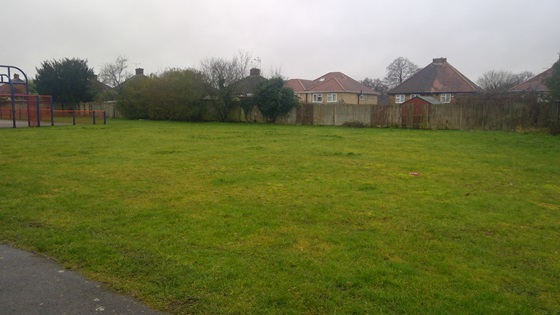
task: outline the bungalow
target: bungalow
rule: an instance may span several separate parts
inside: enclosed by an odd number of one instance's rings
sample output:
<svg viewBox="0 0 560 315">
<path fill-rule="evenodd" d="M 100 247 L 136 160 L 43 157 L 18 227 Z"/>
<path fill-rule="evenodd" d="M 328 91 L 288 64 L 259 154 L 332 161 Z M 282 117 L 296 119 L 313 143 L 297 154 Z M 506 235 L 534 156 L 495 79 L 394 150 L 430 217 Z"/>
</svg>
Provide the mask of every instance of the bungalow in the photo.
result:
<svg viewBox="0 0 560 315">
<path fill-rule="evenodd" d="M 248 76 L 232 84 L 236 95 L 241 98 L 246 97 L 253 97 L 258 88 L 261 83 L 269 81 L 260 74 L 260 69 L 256 68 L 251 68 Z"/>
<path fill-rule="evenodd" d="M 508 91 L 513 92 L 533 92 L 544 93 L 548 92 L 548 88 L 544 82 L 547 78 L 551 77 L 553 73 L 553 68 L 551 68 L 515 86 Z"/>
<path fill-rule="evenodd" d="M 14 92 L 14 94 L 27 94 L 25 81 L 20 78 L 19 74 L 14 74 L 12 79 L 11 82 L 13 86 Z M 8 80 L 3 78 L 0 82 L 5 84 L 0 85 L 0 94 L 7 95 L 11 95 L 11 86 L 9 82 L 4 82 Z"/>
<path fill-rule="evenodd" d="M 333 103 L 344 104 L 373 105 L 377 105 L 377 98 L 381 94 L 353 79 L 341 72 L 330 72 L 314 80 L 291 79 L 286 82 L 285 86 L 291 88 L 299 99 L 301 103 L 309 103 L 328 104 Z"/>
<path fill-rule="evenodd" d="M 417 96 L 427 96 L 438 100 L 442 103 L 450 103 L 454 101 L 454 96 L 458 94 L 472 94 L 481 91 L 479 87 L 447 62 L 447 58 L 435 58 L 432 63 L 419 71 L 396 87 L 388 91 L 389 99 L 389 104 L 401 104 Z"/>
</svg>

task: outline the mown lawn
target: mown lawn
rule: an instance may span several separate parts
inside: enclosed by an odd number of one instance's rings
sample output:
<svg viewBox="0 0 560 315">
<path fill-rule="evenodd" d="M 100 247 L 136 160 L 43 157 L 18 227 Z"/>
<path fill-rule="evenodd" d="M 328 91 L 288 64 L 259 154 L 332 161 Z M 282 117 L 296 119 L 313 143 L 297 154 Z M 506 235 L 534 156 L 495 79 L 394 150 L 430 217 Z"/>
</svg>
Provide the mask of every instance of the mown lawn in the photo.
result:
<svg viewBox="0 0 560 315">
<path fill-rule="evenodd" d="M 48 255 L 67 266 L 122 292 L 133 295 L 155 308 L 173 313 L 198 314 L 374 314 L 382 313 L 435 314 L 560 313 L 560 138 L 546 135 L 494 132 L 435 131 L 243 124 L 206 124 L 113 120 L 107 125 L 0 129 L 0 241 Z"/>
</svg>

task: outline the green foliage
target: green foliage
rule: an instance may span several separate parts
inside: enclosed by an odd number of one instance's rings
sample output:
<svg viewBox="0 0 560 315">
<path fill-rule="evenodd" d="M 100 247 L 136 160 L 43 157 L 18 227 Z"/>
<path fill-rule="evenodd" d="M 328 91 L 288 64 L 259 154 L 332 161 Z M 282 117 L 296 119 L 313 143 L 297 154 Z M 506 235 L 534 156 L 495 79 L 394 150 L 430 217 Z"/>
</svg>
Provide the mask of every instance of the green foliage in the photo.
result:
<svg viewBox="0 0 560 315">
<path fill-rule="evenodd" d="M 255 106 L 257 105 L 255 97 L 242 97 L 238 102 L 239 106 L 243 109 L 246 119 L 247 118 Z"/>
<path fill-rule="evenodd" d="M 285 87 L 282 78 L 274 78 L 262 83 L 259 87 L 255 96 L 255 101 L 258 108 L 264 117 L 270 122 L 274 122 L 277 117 L 287 115 L 292 108 L 299 106 L 299 102 L 292 89 Z"/>
<path fill-rule="evenodd" d="M 496 132 L 431 131 L 252 124 L 195 124 L 154 121 L 115 121 L 105 126 L 54 127 L 2 130 L 0 175 L 0 240 L 47 255 L 66 265 L 123 293 L 133 294 L 155 308 L 175 314 L 556 314 L 560 308 L 560 267 L 558 241 L 560 226 L 560 170 L 558 166 L 559 138 L 545 135 Z"/>
<path fill-rule="evenodd" d="M 553 101 L 560 102 L 560 60 L 559 60 L 553 65 L 552 69 L 553 69 L 552 75 L 549 78 L 545 79 L 545 83 L 549 90 L 549 95 L 552 99 Z"/>
<path fill-rule="evenodd" d="M 86 60 L 74 58 L 66 58 L 61 60 L 43 61 L 41 68 L 37 68 L 37 74 L 34 80 L 38 94 L 52 95 L 54 102 L 64 105 L 69 105 L 71 109 L 75 105 L 81 102 L 88 102 L 94 100 L 94 94 L 91 87 L 94 79 L 94 73 L 93 69 L 89 68 Z"/>
<path fill-rule="evenodd" d="M 179 121 L 193 121 L 200 120 L 205 112 L 205 104 L 202 102 L 205 95 L 204 83 L 199 73 L 191 70 L 187 70 L 171 69 L 158 76 L 144 77 L 134 77 L 128 81 L 123 85 L 123 89 L 118 101 L 118 107 L 125 117 L 132 119 L 172 120 Z"/>
</svg>

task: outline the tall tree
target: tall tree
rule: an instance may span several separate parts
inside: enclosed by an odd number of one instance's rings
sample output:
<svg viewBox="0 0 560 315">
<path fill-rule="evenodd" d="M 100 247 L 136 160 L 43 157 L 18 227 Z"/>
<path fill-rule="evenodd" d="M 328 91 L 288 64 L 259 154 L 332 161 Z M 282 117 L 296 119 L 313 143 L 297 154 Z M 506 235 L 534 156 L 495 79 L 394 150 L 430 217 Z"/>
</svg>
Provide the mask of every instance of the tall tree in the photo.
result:
<svg viewBox="0 0 560 315">
<path fill-rule="evenodd" d="M 200 71 L 206 83 L 206 90 L 219 121 L 226 120 L 230 111 L 235 104 L 235 90 L 232 84 L 248 75 L 248 71 L 251 60 L 251 55 L 246 52 L 240 51 L 230 60 L 219 58 L 210 58 L 202 61 L 200 67 Z"/>
<path fill-rule="evenodd" d="M 170 69 L 159 75 L 136 77 L 130 80 L 123 86 L 122 93 L 119 95 L 117 105 L 119 109 L 127 118 L 132 119 L 173 120 L 180 121 L 200 121 L 205 113 L 206 105 L 203 101 L 205 95 L 204 82 L 199 72 L 188 69 Z"/>
<path fill-rule="evenodd" d="M 255 95 L 255 102 L 257 107 L 266 119 L 270 122 L 274 122 L 277 117 L 288 114 L 291 109 L 298 106 L 299 102 L 292 89 L 285 87 L 282 78 L 276 77 L 262 83 L 258 89 L 257 93 Z"/>
<path fill-rule="evenodd" d="M 533 73 L 526 71 L 516 74 L 510 71 L 498 70 L 491 70 L 482 74 L 482 76 L 478 78 L 477 83 L 481 88 L 488 92 L 505 92 L 516 85 L 524 81 L 533 76 Z"/>
<path fill-rule="evenodd" d="M 93 100 L 94 96 L 91 88 L 91 84 L 95 77 L 93 69 L 89 68 L 86 60 L 74 58 L 66 58 L 60 60 L 44 61 L 40 68 L 36 68 L 37 74 L 34 80 L 38 93 L 52 95 L 54 102 L 59 103 L 63 106 L 68 104 L 71 109 L 75 105 L 81 102 L 88 102 Z"/>
<path fill-rule="evenodd" d="M 560 102 L 560 59 L 556 62 L 555 62 L 552 68 L 552 75 L 544 81 L 545 85 L 548 87 L 549 91 L 548 93 L 551 99 L 556 102 Z M 559 133 L 560 131 L 560 126 L 559 128 Z"/>
<path fill-rule="evenodd" d="M 124 56 L 118 56 L 115 61 L 108 63 L 104 64 L 101 68 L 99 75 L 99 79 L 104 83 L 116 89 L 120 93 L 122 89 L 122 84 L 133 75 L 128 71 L 128 58 Z"/>
<path fill-rule="evenodd" d="M 382 95 L 386 95 L 389 88 L 387 84 L 382 80 L 378 78 L 374 79 L 368 78 L 366 77 L 365 79 L 361 81 L 361 83 L 371 88 Z"/>
<path fill-rule="evenodd" d="M 386 68 L 387 72 L 384 82 L 388 85 L 389 89 L 393 88 L 400 84 L 405 80 L 413 75 L 419 71 L 419 67 L 415 64 L 406 58 L 402 57 L 398 57 Z"/>
</svg>

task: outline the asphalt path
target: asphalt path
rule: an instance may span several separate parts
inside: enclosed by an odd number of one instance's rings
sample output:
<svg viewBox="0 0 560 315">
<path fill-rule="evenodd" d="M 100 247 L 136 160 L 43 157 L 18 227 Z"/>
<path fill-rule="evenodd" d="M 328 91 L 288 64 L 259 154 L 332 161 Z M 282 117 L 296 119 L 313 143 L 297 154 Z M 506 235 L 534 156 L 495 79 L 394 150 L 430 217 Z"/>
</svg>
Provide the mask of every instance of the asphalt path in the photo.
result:
<svg viewBox="0 0 560 315">
<path fill-rule="evenodd" d="M 0 119 L 0 128 L 13 128 L 13 120 Z M 16 128 L 28 127 L 28 121 L 26 120 L 16 120 Z"/>
<path fill-rule="evenodd" d="M 14 248 L 8 245 L 0 244 L 0 314 L 12 315 L 57 314 L 135 314 L 162 315 L 163 313 L 151 310 L 139 302 L 129 297 L 111 291 L 105 288 L 99 283 L 87 279 L 75 272 L 67 270 L 53 260 Z"/>
</svg>

